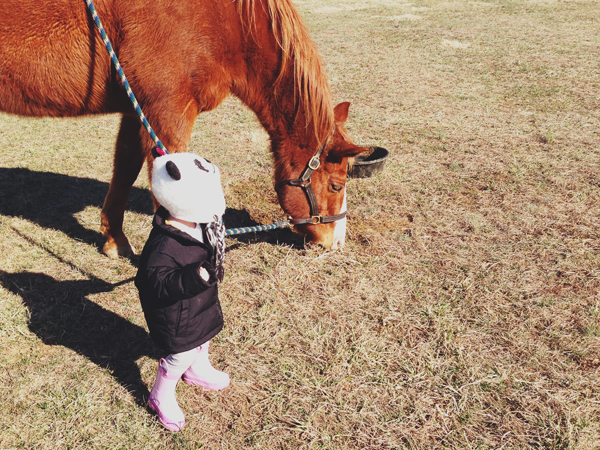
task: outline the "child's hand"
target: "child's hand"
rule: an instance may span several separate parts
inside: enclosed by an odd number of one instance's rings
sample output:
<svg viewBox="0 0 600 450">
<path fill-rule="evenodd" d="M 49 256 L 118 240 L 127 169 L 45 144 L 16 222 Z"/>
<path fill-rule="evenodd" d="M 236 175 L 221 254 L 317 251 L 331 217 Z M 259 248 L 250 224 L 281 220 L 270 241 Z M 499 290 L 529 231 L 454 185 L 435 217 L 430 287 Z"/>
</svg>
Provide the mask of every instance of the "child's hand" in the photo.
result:
<svg viewBox="0 0 600 450">
<path fill-rule="evenodd" d="M 215 270 L 211 264 L 207 262 L 205 262 L 199 267 L 198 272 L 201 278 L 204 282 L 208 284 L 213 284 L 217 282 L 216 277 Z"/>
<path fill-rule="evenodd" d="M 204 281 L 208 281 L 210 277 L 209 273 L 208 272 L 204 267 L 200 267 L 199 272 L 200 276 Z"/>
</svg>

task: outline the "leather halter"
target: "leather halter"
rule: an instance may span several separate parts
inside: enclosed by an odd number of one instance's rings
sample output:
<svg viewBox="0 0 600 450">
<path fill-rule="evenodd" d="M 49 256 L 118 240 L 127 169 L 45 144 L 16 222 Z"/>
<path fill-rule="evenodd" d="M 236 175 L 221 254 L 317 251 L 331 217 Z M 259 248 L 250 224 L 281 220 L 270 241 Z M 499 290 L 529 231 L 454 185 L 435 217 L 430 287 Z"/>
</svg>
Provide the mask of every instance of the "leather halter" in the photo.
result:
<svg viewBox="0 0 600 450">
<path fill-rule="evenodd" d="M 293 219 L 290 215 L 289 222 L 294 225 L 308 224 L 331 223 L 343 219 L 346 215 L 346 211 L 336 215 L 330 216 L 321 216 L 319 210 L 314 192 L 312 188 L 311 179 L 312 173 L 319 168 L 321 163 L 320 158 L 335 131 L 335 124 L 332 131 L 328 137 L 321 145 L 314 156 L 310 159 L 300 178 L 287 180 L 278 183 L 275 187 L 276 193 L 285 185 L 301 187 L 305 194 L 310 208 L 310 218 L 300 219 Z"/>
</svg>

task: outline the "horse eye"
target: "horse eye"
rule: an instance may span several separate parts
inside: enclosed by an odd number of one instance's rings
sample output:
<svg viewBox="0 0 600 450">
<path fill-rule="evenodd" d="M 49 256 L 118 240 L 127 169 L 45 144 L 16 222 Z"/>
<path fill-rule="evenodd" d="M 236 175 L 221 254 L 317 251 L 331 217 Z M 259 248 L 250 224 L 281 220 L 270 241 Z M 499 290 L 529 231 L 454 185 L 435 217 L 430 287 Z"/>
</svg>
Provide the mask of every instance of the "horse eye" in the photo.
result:
<svg viewBox="0 0 600 450">
<path fill-rule="evenodd" d="M 339 184 L 331 184 L 331 188 L 336 192 L 342 191 L 343 185 Z"/>
</svg>

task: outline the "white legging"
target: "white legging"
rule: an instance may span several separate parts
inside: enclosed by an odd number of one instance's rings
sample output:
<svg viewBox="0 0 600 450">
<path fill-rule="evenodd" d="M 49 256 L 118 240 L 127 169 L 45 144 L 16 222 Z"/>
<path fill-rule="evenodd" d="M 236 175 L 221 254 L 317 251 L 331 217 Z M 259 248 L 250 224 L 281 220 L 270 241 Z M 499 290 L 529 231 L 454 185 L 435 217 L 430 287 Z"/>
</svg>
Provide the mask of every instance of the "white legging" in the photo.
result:
<svg viewBox="0 0 600 450">
<path fill-rule="evenodd" d="M 182 376 L 185 371 L 193 364 L 196 359 L 198 355 L 199 347 L 197 347 L 191 350 L 175 354 L 171 354 L 163 359 L 168 367 L 163 367 L 170 375 L 178 377 Z"/>
</svg>

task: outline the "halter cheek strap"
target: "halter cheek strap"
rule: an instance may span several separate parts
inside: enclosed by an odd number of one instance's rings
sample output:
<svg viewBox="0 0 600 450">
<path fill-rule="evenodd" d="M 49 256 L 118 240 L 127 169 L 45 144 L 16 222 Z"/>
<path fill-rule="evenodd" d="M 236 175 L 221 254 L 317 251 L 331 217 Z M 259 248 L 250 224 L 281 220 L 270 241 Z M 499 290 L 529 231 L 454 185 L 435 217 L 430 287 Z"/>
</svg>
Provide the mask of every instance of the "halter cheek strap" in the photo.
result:
<svg viewBox="0 0 600 450">
<path fill-rule="evenodd" d="M 331 223 L 343 219 L 346 215 L 346 211 L 336 215 L 330 216 L 321 216 L 319 210 L 314 192 L 312 188 L 311 179 L 313 172 L 319 168 L 321 163 L 320 159 L 327 145 L 331 139 L 335 131 L 335 124 L 330 135 L 321 145 L 314 156 L 310 159 L 306 167 L 300 177 L 296 179 L 286 180 L 279 183 L 274 187 L 277 192 L 285 185 L 300 187 L 305 193 L 310 209 L 310 218 L 298 219 L 289 218 L 289 222 L 294 225 L 308 224 Z"/>
</svg>

